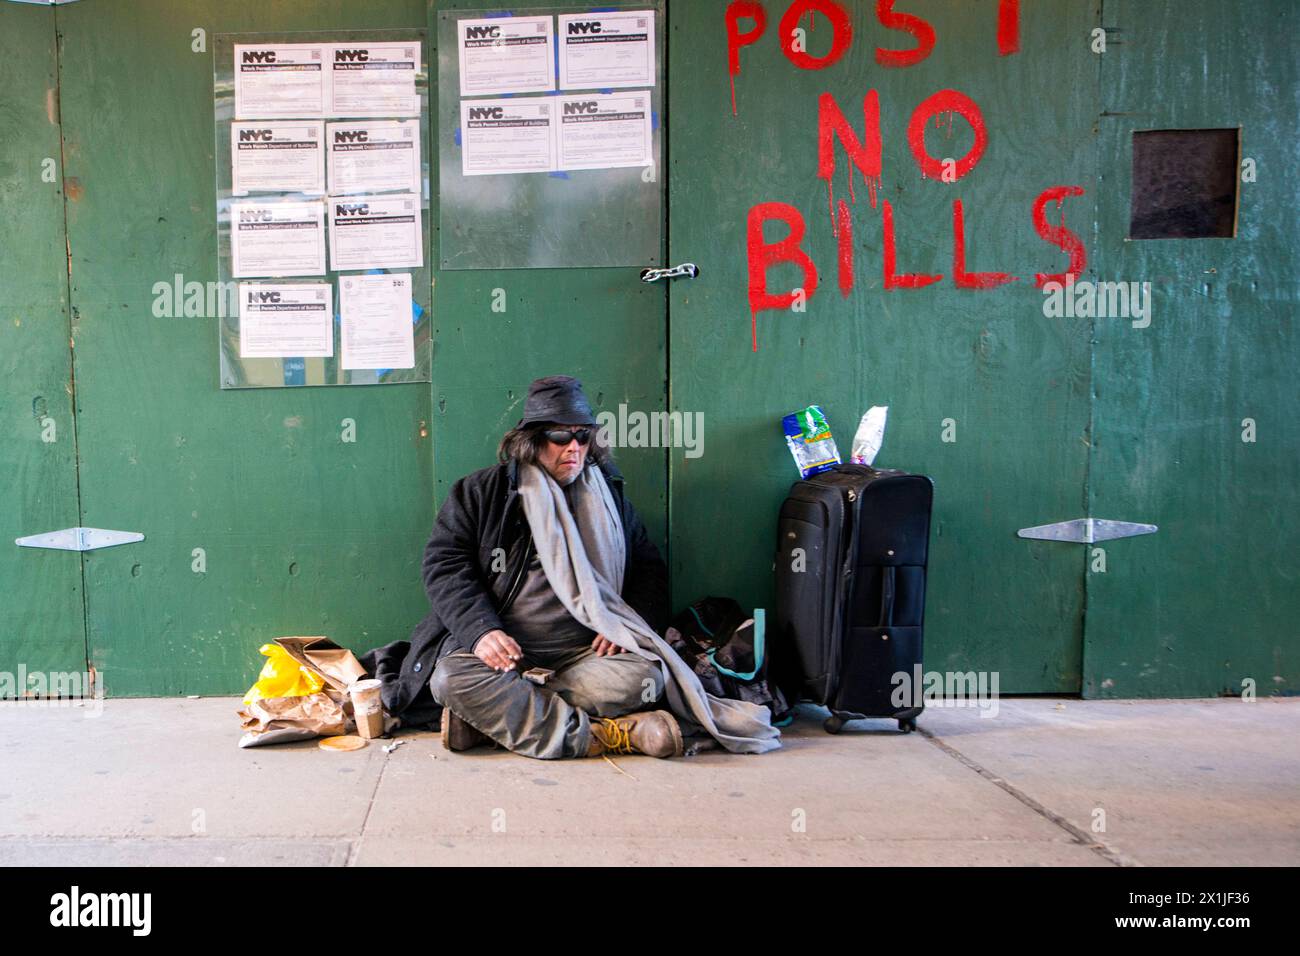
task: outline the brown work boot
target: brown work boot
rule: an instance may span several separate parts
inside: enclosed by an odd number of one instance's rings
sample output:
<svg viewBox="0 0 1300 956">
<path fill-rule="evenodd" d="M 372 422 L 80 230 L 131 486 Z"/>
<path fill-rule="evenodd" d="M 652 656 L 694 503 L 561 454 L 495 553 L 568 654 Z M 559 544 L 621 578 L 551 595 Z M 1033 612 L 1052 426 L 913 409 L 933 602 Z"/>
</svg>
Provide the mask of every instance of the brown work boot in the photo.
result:
<svg viewBox="0 0 1300 956">
<path fill-rule="evenodd" d="M 458 752 L 489 744 L 496 746 L 491 739 L 473 727 L 457 715 L 448 706 L 442 709 L 441 726 L 441 737 L 444 748 L 451 751 Z"/>
<path fill-rule="evenodd" d="M 616 718 L 590 718 L 591 740 L 587 756 L 595 756 L 603 754 L 643 754 L 662 758 L 682 755 L 685 749 L 679 724 L 671 713 L 660 710 L 630 714 Z"/>
</svg>

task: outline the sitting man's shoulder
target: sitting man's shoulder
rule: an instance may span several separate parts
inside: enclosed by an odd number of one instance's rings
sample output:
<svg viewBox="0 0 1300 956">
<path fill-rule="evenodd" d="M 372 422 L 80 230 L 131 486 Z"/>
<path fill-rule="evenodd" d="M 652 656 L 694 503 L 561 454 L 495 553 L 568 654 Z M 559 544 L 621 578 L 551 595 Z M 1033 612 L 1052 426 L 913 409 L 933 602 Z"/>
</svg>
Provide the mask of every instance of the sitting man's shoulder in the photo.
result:
<svg viewBox="0 0 1300 956">
<path fill-rule="evenodd" d="M 491 489 L 495 486 L 508 484 L 509 478 L 508 472 L 509 468 L 508 464 L 497 463 L 470 473 L 458 480 L 453 487 L 453 491 L 481 493 Z"/>
</svg>

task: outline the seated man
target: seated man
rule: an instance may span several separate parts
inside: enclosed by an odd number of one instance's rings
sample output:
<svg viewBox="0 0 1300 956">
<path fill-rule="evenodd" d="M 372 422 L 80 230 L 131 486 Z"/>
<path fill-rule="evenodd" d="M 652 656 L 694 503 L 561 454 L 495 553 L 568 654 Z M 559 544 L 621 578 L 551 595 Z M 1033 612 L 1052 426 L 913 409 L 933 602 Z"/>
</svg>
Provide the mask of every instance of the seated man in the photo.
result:
<svg viewBox="0 0 1300 956">
<path fill-rule="evenodd" d="M 666 568 L 623 490 L 623 480 L 604 449 L 593 442 L 597 426 L 579 382 L 566 376 L 539 379 L 530 385 L 522 419 L 501 441 L 498 464 L 458 480 L 441 509 L 424 556 L 423 573 L 433 612 L 444 630 L 427 686 L 442 708 L 443 746 L 455 752 L 492 741 L 517 753 L 540 758 L 592 756 L 608 752 L 677 756 L 683 753 L 682 729 L 667 710 L 644 711 L 664 694 L 661 663 L 626 650 L 577 620 L 586 597 L 570 564 L 551 557 L 576 547 L 581 568 L 605 572 L 603 581 L 622 579 L 621 599 L 655 631 L 664 629 L 667 613 Z M 522 676 L 529 668 L 547 668 L 555 673 L 541 686 Z M 560 583 L 553 584 L 543 567 L 543 551 Z M 529 523 L 545 519 L 545 537 Z M 566 512 L 557 522 L 554 508 Z"/>
</svg>

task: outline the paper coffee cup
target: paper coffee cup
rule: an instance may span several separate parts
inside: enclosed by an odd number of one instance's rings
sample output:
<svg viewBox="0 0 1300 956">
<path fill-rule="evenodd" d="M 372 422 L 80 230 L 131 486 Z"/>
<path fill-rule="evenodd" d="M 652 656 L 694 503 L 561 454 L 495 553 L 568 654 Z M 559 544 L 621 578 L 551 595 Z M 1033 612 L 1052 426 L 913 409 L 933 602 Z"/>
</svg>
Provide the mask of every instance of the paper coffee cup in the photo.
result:
<svg viewBox="0 0 1300 956">
<path fill-rule="evenodd" d="M 368 739 L 381 738 L 384 728 L 384 718 L 381 694 L 382 682 L 375 679 L 364 679 L 353 682 L 348 689 L 353 706 L 354 716 L 359 736 Z"/>
</svg>

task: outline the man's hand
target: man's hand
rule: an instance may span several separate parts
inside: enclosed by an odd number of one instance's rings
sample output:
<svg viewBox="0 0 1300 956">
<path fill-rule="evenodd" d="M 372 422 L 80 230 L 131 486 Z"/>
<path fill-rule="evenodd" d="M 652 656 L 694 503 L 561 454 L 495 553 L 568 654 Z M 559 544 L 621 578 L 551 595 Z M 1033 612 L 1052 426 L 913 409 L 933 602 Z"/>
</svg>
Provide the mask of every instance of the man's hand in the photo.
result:
<svg viewBox="0 0 1300 956">
<path fill-rule="evenodd" d="M 610 641 L 602 635 L 597 634 L 591 646 L 597 656 L 606 656 L 614 654 L 625 653 L 626 649 Z"/>
<path fill-rule="evenodd" d="M 481 661 L 498 671 L 510 671 L 522 657 L 522 652 L 517 642 L 502 630 L 495 629 L 485 633 L 475 644 L 473 652 Z"/>
</svg>

